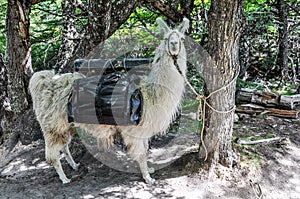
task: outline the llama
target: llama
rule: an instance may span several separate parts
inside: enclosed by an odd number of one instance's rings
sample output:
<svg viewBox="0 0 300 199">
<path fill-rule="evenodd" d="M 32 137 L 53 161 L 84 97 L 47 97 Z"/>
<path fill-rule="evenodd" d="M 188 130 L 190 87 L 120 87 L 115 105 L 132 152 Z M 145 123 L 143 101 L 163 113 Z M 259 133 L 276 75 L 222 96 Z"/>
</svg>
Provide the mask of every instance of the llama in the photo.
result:
<svg viewBox="0 0 300 199">
<path fill-rule="evenodd" d="M 144 104 L 142 116 L 142 120 L 138 126 L 121 126 L 94 124 L 74 123 L 68 123 L 67 114 L 67 106 L 68 98 L 72 88 L 73 81 L 84 77 L 79 73 L 69 73 L 61 75 L 55 75 L 53 71 L 43 71 L 35 73 L 31 78 L 29 86 L 33 101 L 33 107 L 44 134 L 45 142 L 45 154 L 47 162 L 55 168 L 62 182 L 66 184 L 70 182 L 63 171 L 59 157 L 61 152 L 65 153 L 67 161 L 73 169 L 77 169 L 79 165 L 73 159 L 70 153 L 68 145 L 70 143 L 73 133 L 75 133 L 74 126 L 83 129 L 97 137 L 98 145 L 106 149 L 113 144 L 113 138 L 115 134 L 120 133 L 125 143 L 132 158 L 138 162 L 143 179 L 150 184 L 156 181 L 150 177 L 150 173 L 155 170 L 147 167 L 147 155 L 149 139 L 155 134 L 165 133 L 175 116 L 181 101 L 185 88 L 184 78 L 186 71 L 186 52 L 183 41 L 185 32 L 189 27 L 189 20 L 184 17 L 182 26 L 175 29 L 170 29 L 160 17 L 156 20 L 159 27 L 159 31 L 164 34 L 164 39 L 157 49 L 155 55 L 149 75 L 143 78 L 140 85 L 144 100 Z"/>
</svg>

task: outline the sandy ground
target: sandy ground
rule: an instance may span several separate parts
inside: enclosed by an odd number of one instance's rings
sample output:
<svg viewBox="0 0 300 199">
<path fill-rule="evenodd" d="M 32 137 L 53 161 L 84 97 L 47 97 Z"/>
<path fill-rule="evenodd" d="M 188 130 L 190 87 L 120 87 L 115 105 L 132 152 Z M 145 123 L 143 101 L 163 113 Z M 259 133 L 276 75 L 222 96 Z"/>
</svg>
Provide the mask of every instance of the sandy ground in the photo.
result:
<svg viewBox="0 0 300 199">
<path fill-rule="evenodd" d="M 280 142 L 252 145 L 244 145 L 234 144 L 234 148 L 240 153 L 241 161 L 240 168 L 236 168 L 230 171 L 226 168 L 220 167 L 220 173 L 218 178 L 212 181 L 207 179 L 207 172 L 201 168 L 200 164 L 197 160 L 197 153 L 182 154 L 182 157 L 168 166 L 157 171 L 152 175 L 156 180 L 155 185 L 145 185 L 139 173 L 130 173 L 118 171 L 102 164 L 87 151 L 80 142 L 73 142 L 70 148 L 76 161 L 81 164 L 78 171 L 73 171 L 62 158 L 63 167 L 67 176 L 72 178 L 72 182 L 68 184 L 61 183 L 54 169 L 45 162 L 44 153 L 44 144 L 41 140 L 26 146 L 18 144 L 12 153 L 8 156 L 4 156 L 4 150 L 0 149 L 0 198 L 85 198 L 144 198 L 192 198 L 259 198 L 260 190 L 262 194 L 261 198 L 300 198 L 300 120 L 292 120 L 277 118 L 276 117 L 240 115 L 240 121 L 235 124 L 234 135 L 235 139 L 242 138 L 258 139 L 279 136 L 285 138 Z"/>
</svg>

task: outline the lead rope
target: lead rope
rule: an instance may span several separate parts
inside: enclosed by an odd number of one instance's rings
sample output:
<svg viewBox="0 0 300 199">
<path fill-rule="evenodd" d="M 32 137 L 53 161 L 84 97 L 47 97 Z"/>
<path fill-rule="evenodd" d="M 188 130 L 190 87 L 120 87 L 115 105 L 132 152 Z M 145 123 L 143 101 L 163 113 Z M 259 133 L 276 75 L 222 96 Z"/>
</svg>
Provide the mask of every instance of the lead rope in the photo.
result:
<svg viewBox="0 0 300 199">
<path fill-rule="evenodd" d="M 204 139 L 205 121 L 205 115 L 206 105 L 215 112 L 225 114 L 230 113 L 235 110 L 236 106 L 233 106 L 230 110 L 224 111 L 218 110 L 211 106 L 207 101 L 212 95 L 225 89 L 235 82 L 236 78 L 237 79 L 239 73 L 239 69 L 238 71 L 233 79 L 226 85 L 212 92 L 206 97 L 204 95 L 200 95 L 193 87 L 187 79 L 185 75 L 181 71 L 177 62 L 177 56 L 172 56 L 172 57 L 174 61 L 174 65 L 175 65 L 177 70 L 179 73 L 183 78 L 185 82 L 196 96 L 196 100 L 200 101 L 199 102 L 198 109 L 198 121 L 200 121 L 200 114 L 201 116 L 202 124 L 201 131 L 200 135 L 201 143 L 205 151 L 205 157 L 204 161 L 206 161 L 208 156 L 208 152 L 205 144 Z"/>
</svg>

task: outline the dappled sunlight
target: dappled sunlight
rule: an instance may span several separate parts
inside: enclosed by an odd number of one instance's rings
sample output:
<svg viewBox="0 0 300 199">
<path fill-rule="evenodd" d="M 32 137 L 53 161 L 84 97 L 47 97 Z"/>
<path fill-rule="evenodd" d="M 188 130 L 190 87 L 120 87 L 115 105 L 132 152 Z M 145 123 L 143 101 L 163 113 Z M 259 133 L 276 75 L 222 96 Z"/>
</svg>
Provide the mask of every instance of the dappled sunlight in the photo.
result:
<svg viewBox="0 0 300 199">
<path fill-rule="evenodd" d="M 17 159 L 11 162 L 2 169 L 1 174 L 3 176 L 8 176 L 17 175 L 21 172 L 29 171 L 33 170 L 46 169 L 50 168 L 49 164 L 46 163 L 46 161 L 42 161 L 42 163 L 39 158 L 34 159 L 33 161 L 28 164 L 28 160 L 20 158 L 17 158 Z M 39 163 L 35 164 L 35 163 L 39 161 Z"/>
</svg>

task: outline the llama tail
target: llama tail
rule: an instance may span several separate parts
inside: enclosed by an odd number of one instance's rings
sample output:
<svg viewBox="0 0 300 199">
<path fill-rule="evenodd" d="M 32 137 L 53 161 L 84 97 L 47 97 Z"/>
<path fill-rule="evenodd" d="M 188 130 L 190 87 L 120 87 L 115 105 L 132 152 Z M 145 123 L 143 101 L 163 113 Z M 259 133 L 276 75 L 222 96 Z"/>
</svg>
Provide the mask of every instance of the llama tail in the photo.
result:
<svg viewBox="0 0 300 199">
<path fill-rule="evenodd" d="M 32 96 L 35 96 L 35 94 L 44 90 L 50 86 L 49 83 L 50 83 L 52 79 L 55 74 L 54 71 L 46 70 L 44 71 L 42 71 L 34 73 L 30 80 L 29 85 L 29 90 Z"/>
</svg>

